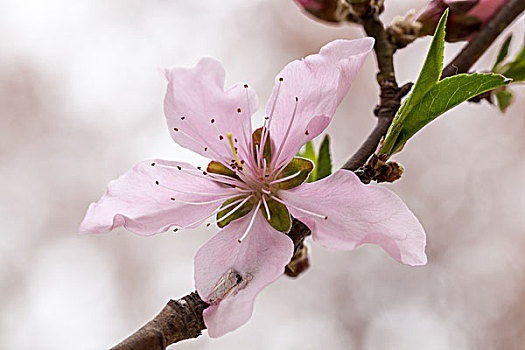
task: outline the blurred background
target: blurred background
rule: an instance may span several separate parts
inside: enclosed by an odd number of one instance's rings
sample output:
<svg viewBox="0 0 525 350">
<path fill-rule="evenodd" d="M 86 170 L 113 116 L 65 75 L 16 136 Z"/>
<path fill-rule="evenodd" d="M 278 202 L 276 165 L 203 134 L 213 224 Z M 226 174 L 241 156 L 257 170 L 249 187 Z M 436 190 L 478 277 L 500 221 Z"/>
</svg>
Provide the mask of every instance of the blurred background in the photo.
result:
<svg viewBox="0 0 525 350">
<path fill-rule="evenodd" d="M 291 0 L 237 0 L 200 2 L 185 0 L 77 0 L 1 0 L 0 5 L 0 219 L 2 235 L 0 246 L 0 349 L 102 349 L 112 346 L 154 316 L 170 298 L 178 298 L 193 290 L 193 253 L 217 230 L 213 227 L 141 237 L 119 229 L 103 235 L 81 235 L 76 232 L 89 203 L 98 200 L 109 182 L 142 160 L 156 157 L 205 164 L 205 160 L 175 145 L 169 136 L 161 108 L 166 84 L 158 67 L 195 64 L 202 55 L 219 57 L 227 70 L 227 84 L 246 80 L 258 91 L 262 106 L 269 96 L 275 74 L 289 61 L 315 52 L 330 39 L 363 37 L 359 26 L 326 26 L 307 18 Z M 172 348 L 189 349 L 523 349 L 525 345 L 525 163 L 522 158 L 525 151 L 525 87 L 515 87 L 516 101 L 504 115 L 486 103 L 461 105 L 419 133 L 395 159 L 406 167 L 404 178 L 389 187 L 401 196 L 422 222 L 428 234 L 428 266 L 414 268 L 398 264 L 377 246 L 364 246 L 350 252 L 334 252 L 311 244 L 311 269 L 297 280 L 283 277 L 263 291 L 257 301 L 253 317 L 243 328 L 214 341 L 206 335 L 177 344 Z M 371 54 L 328 130 L 333 142 L 334 165 L 340 167 L 366 136 L 376 122 L 371 112 L 378 99 L 374 58 Z M 416 79 L 430 39 L 421 39 L 395 56 L 399 83 Z M 427 1 L 388 0 L 385 22 L 413 8 L 420 11 Z M 482 70 L 491 68 L 500 39 L 475 67 Z M 524 24 L 522 19 L 510 29 L 517 34 L 510 50 L 515 53 L 523 36 Z M 447 62 L 463 45 L 459 43 L 446 46 Z"/>
</svg>

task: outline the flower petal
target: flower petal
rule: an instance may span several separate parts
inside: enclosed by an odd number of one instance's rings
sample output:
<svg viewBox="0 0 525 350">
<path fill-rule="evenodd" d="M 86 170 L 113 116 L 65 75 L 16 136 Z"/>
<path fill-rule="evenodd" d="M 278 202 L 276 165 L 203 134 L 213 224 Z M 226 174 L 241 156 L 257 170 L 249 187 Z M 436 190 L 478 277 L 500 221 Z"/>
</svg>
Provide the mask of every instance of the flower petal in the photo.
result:
<svg viewBox="0 0 525 350">
<path fill-rule="evenodd" d="M 197 291 L 203 300 L 210 302 L 210 296 L 218 289 L 221 278 L 231 269 L 248 281 L 246 284 L 242 284 L 237 287 L 229 285 L 228 295 L 218 302 L 214 303 L 204 310 L 203 316 L 210 337 L 218 337 L 236 329 L 248 321 L 252 314 L 255 298 L 262 289 L 282 275 L 293 254 L 293 243 L 289 237 L 273 229 L 265 220 L 260 213 L 256 213 L 255 221 L 249 233 L 240 244 L 238 240 L 243 234 L 249 223 L 251 215 L 231 223 L 208 241 L 200 248 L 195 257 L 195 283 Z"/>
<path fill-rule="evenodd" d="M 355 40 L 336 40 L 324 46 L 318 54 L 311 55 L 301 60 L 296 60 L 290 63 L 278 74 L 272 94 L 266 107 L 266 115 L 272 115 L 270 126 L 271 137 L 277 147 L 284 143 L 283 147 L 274 164 L 281 164 L 295 156 L 302 146 L 307 142 L 320 134 L 328 125 L 337 107 L 347 92 L 351 83 L 357 74 L 374 43 L 372 37 Z M 291 124 L 293 112 L 298 98 L 296 114 Z"/>
<path fill-rule="evenodd" d="M 228 163 L 232 158 L 231 150 L 226 134 L 230 132 L 240 145 L 239 149 L 247 152 L 251 134 L 251 116 L 258 109 L 258 98 L 254 90 L 246 84 L 238 83 L 224 91 L 225 72 L 219 60 L 207 57 L 200 60 L 195 67 L 189 68 L 178 67 L 164 71 L 169 83 L 164 102 L 164 109 L 171 136 L 177 143 L 208 158 Z M 241 152 L 245 157 L 246 153 Z"/>
<path fill-rule="evenodd" d="M 133 232 L 147 235 L 166 231 L 171 225 L 186 226 L 205 218 L 221 205 L 223 201 L 216 201 L 222 198 L 226 199 L 236 193 L 233 188 L 219 184 L 203 176 L 201 172 L 187 163 L 158 160 L 150 160 L 139 163 L 132 169 L 117 179 L 110 182 L 105 194 L 99 201 L 90 205 L 86 215 L 80 227 L 80 231 L 96 233 L 108 232 L 117 227 L 122 226 Z M 214 202 L 206 204 L 187 204 L 180 201 L 191 202 Z M 176 166 L 192 170 L 179 170 Z M 204 194 L 184 193 L 186 192 L 195 192 Z"/>
<path fill-rule="evenodd" d="M 424 230 L 418 220 L 398 196 L 389 190 L 381 187 L 369 185 L 363 185 L 354 173 L 346 170 L 339 170 L 330 176 L 317 182 L 307 183 L 288 191 L 281 191 L 280 195 L 283 200 L 298 208 L 326 216 L 327 218 L 313 216 L 299 210 L 289 207 L 292 214 L 310 227 L 314 240 L 325 247 L 335 249 L 352 249 L 366 243 L 378 244 L 397 260 L 405 264 L 414 265 L 424 265 L 427 261 L 425 250 L 426 240 Z"/>
</svg>

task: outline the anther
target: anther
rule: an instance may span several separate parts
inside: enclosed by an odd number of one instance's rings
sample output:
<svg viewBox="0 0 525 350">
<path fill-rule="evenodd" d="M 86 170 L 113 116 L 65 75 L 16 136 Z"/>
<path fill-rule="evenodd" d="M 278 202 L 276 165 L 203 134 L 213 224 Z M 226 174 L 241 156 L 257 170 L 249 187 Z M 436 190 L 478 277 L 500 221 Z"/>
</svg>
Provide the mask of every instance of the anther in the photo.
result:
<svg viewBox="0 0 525 350">
<path fill-rule="evenodd" d="M 206 227 L 208 227 L 212 224 L 210 223 L 208 223 L 207 222 Z"/>
<path fill-rule="evenodd" d="M 215 119 L 212 118 L 211 121 L 212 125 L 215 121 Z"/>
<path fill-rule="evenodd" d="M 151 166 L 155 166 L 155 162 L 153 162 L 152 164 L 151 162 Z"/>
<path fill-rule="evenodd" d="M 279 77 L 279 81 L 282 82 L 284 79 L 281 77 Z"/>
<path fill-rule="evenodd" d="M 179 231 L 178 230 L 178 228 L 176 228 L 172 231 L 175 232 Z"/>
<path fill-rule="evenodd" d="M 223 140 L 225 138 L 221 135 L 219 135 L 219 140 Z"/>
<path fill-rule="evenodd" d="M 237 112 L 240 113 L 241 113 L 242 109 L 241 111 L 241 108 L 237 108 Z"/>
<path fill-rule="evenodd" d="M 171 197 L 170 200 L 175 201 L 175 198 L 173 197 Z"/>
<path fill-rule="evenodd" d="M 159 181 L 155 181 L 155 184 L 158 185 L 159 185 Z"/>
<path fill-rule="evenodd" d="M 203 171 L 203 175 L 207 175 L 207 172 L 205 171 Z"/>
<path fill-rule="evenodd" d="M 209 149 L 206 147 L 204 147 L 204 151 L 207 151 Z"/>
<path fill-rule="evenodd" d="M 202 170 L 202 167 L 201 166 L 197 166 L 197 169 Z"/>
<path fill-rule="evenodd" d="M 244 84 L 244 88 L 248 88 L 248 84 Z"/>
<path fill-rule="evenodd" d="M 182 167 L 181 166 L 177 166 L 178 171 L 179 170 L 182 170 Z"/>
<path fill-rule="evenodd" d="M 179 131 L 179 129 L 175 127 L 173 130 L 177 132 Z"/>
<path fill-rule="evenodd" d="M 185 119 L 185 116 L 181 116 L 180 119 L 183 120 Z"/>
<path fill-rule="evenodd" d="M 305 132 L 305 135 L 309 135 L 309 131 L 307 129 Z"/>
<path fill-rule="evenodd" d="M 295 97 L 296 103 L 298 101 L 298 97 Z"/>
<path fill-rule="evenodd" d="M 233 140 L 236 142 L 238 142 L 238 139 L 236 138 Z"/>
</svg>

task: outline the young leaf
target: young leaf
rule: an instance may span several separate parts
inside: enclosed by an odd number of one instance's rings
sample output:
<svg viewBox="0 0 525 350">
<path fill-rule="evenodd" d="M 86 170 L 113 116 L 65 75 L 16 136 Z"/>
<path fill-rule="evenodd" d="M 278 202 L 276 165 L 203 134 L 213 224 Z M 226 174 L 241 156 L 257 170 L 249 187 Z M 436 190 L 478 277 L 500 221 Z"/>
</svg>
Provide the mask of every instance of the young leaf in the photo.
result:
<svg viewBox="0 0 525 350">
<path fill-rule="evenodd" d="M 438 84 L 434 85 L 414 108 L 405 117 L 403 127 L 398 136 L 392 148 L 393 153 L 406 142 L 406 141 L 427 124 L 450 109 L 469 99 L 482 93 L 507 84 L 511 81 L 500 75 L 490 74 L 463 74 L 457 75 L 443 79 Z"/>
<path fill-rule="evenodd" d="M 439 81 L 443 67 L 444 49 L 444 45 L 446 32 L 445 30 L 448 13 L 448 8 L 443 14 L 438 24 L 424 63 L 418 78 L 410 95 L 403 103 L 396 115 L 388 131 L 387 136 L 381 148 L 381 153 L 390 153 L 398 135 L 401 131 L 404 120 L 410 112 L 433 86 Z"/>
<path fill-rule="evenodd" d="M 326 134 L 320 146 L 318 155 L 317 170 L 315 181 L 319 180 L 328 176 L 332 173 L 332 163 L 330 149 L 330 138 Z"/>
<path fill-rule="evenodd" d="M 498 67 L 504 60 L 507 56 L 509 51 L 510 44 L 512 40 L 512 34 L 510 34 L 502 45 L 498 54 L 497 58 L 491 71 L 496 72 L 497 72 Z"/>
<path fill-rule="evenodd" d="M 300 151 L 298 154 L 298 156 L 311 160 L 315 165 L 316 161 L 316 158 L 314 146 L 312 141 L 310 141 L 306 143 L 304 151 Z"/>
<path fill-rule="evenodd" d="M 525 81 L 525 39 L 521 50 L 511 63 L 510 62 L 498 68 L 496 72 L 504 75 L 509 78 L 513 79 L 513 82 Z"/>
<path fill-rule="evenodd" d="M 302 152 L 301 150 L 297 155 L 297 157 L 300 157 L 305 158 L 311 160 L 314 165 L 314 168 L 311 172 L 307 180 L 307 182 L 311 182 L 315 181 L 318 166 L 317 162 L 317 158 L 315 152 L 314 146 L 312 141 L 310 141 L 306 143 L 305 148 Z"/>
<path fill-rule="evenodd" d="M 505 112 L 512 102 L 513 96 L 512 92 L 507 90 L 508 89 L 501 89 L 503 90 L 498 90 L 495 94 L 498 106 L 501 112 Z"/>
</svg>

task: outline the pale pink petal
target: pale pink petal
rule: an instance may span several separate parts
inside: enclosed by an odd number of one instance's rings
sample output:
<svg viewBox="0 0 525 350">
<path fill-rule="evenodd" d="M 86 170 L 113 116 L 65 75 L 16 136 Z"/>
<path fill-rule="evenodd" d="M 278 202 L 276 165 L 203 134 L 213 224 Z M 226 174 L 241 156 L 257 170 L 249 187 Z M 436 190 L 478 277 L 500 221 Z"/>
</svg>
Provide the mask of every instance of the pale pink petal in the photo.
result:
<svg viewBox="0 0 525 350">
<path fill-rule="evenodd" d="M 378 244 L 397 260 L 405 264 L 414 265 L 424 265 L 427 261 L 425 250 L 426 240 L 424 230 L 418 220 L 398 196 L 386 188 L 370 185 L 364 185 L 352 171 L 340 170 L 326 178 L 312 183 L 306 183 L 292 190 L 280 192 L 281 198 L 292 205 L 318 214 L 327 216 L 327 219 L 310 215 L 289 206 L 290 213 L 310 227 L 314 240 L 325 247 L 335 249 L 352 249 L 366 243 Z"/>
<path fill-rule="evenodd" d="M 372 37 L 355 40 L 336 40 L 324 46 L 318 54 L 311 55 L 301 60 L 297 60 L 290 63 L 277 75 L 274 89 L 266 107 L 266 115 L 272 115 L 270 126 L 270 135 L 277 149 L 284 142 L 283 148 L 275 162 L 279 164 L 293 157 L 305 143 L 317 136 L 327 127 L 337 107 L 347 92 L 351 83 L 357 74 L 374 43 Z M 297 111 L 292 123 L 290 124 L 296 102 L 297 104 Z"/>
<path fill-rule="evenodd" d="M 242 150 L 246 150 L 251 134 L 251 116 L 258 109 L 258 98 L 253 89 L 244 83 L 238 83 L 224 92 L 225 71 L 220 62 L 213 58 L 202 58 L 195 67 L 189 68 L 178 67 L 164 71 L 169 83 L 164 103 L 164 109 L 169 129 L 172 137 L 177 143 L 202 155 L 213 160 L 229 162 L 233 158 L 227 137 L 227 133 L 232 133 L 233 139 L 237 139 L 236 146 Z"/>
<path fill-rule="evenodd" d="M 195 257 L 195 286 L 202 299 L 209 302 L 209 298 L 221 277 L 231 268 L 245 278 L 251 278 L 245 287 L 234 291 L 216 304 L 210 305 L 203 313 L 205 323 L 210 337 L 218 337 L 236 329 L 248 321 L 252 314 L 255 298 L 262 289 L 282 275 L 293 254 L 293 243 L 289 237 L 282 233 L 275 230 L 270 226 L 259 212 L 249 233 L 240 244 L 238 240 L 243 234 L 250 220 L 251 214 L 231 223 L 213 237 L 200 248 Z"/>
<path fill-rule="evenodd" d="M 231 197 L 236 191 L 231 187 L 216 183 L 204 177 L 200 171 L 186 163 L 159 160 L 155 159 L 139 163 L 132 169 L 117 179 L 110 182 L 105 193 L 99 201 L 90 205 L 79 231 L 85 233 L 89 232 L 96 233 L 108 232 L 117 227 L 122 226 L 133 232 L 146 235 L 163 232 L 173 225 L 185 227 L 209 215 L 224 202 L 216 200 Z M 195 202 L 216 202 L 205 204 L 184 204 L 180 200 Z M 185 169 L 192 169 L 193 175 L 177 168 L 178 166 Z M 182 192 L 197 192 L 200 194 L 191 194 Z"/>
</svg>

